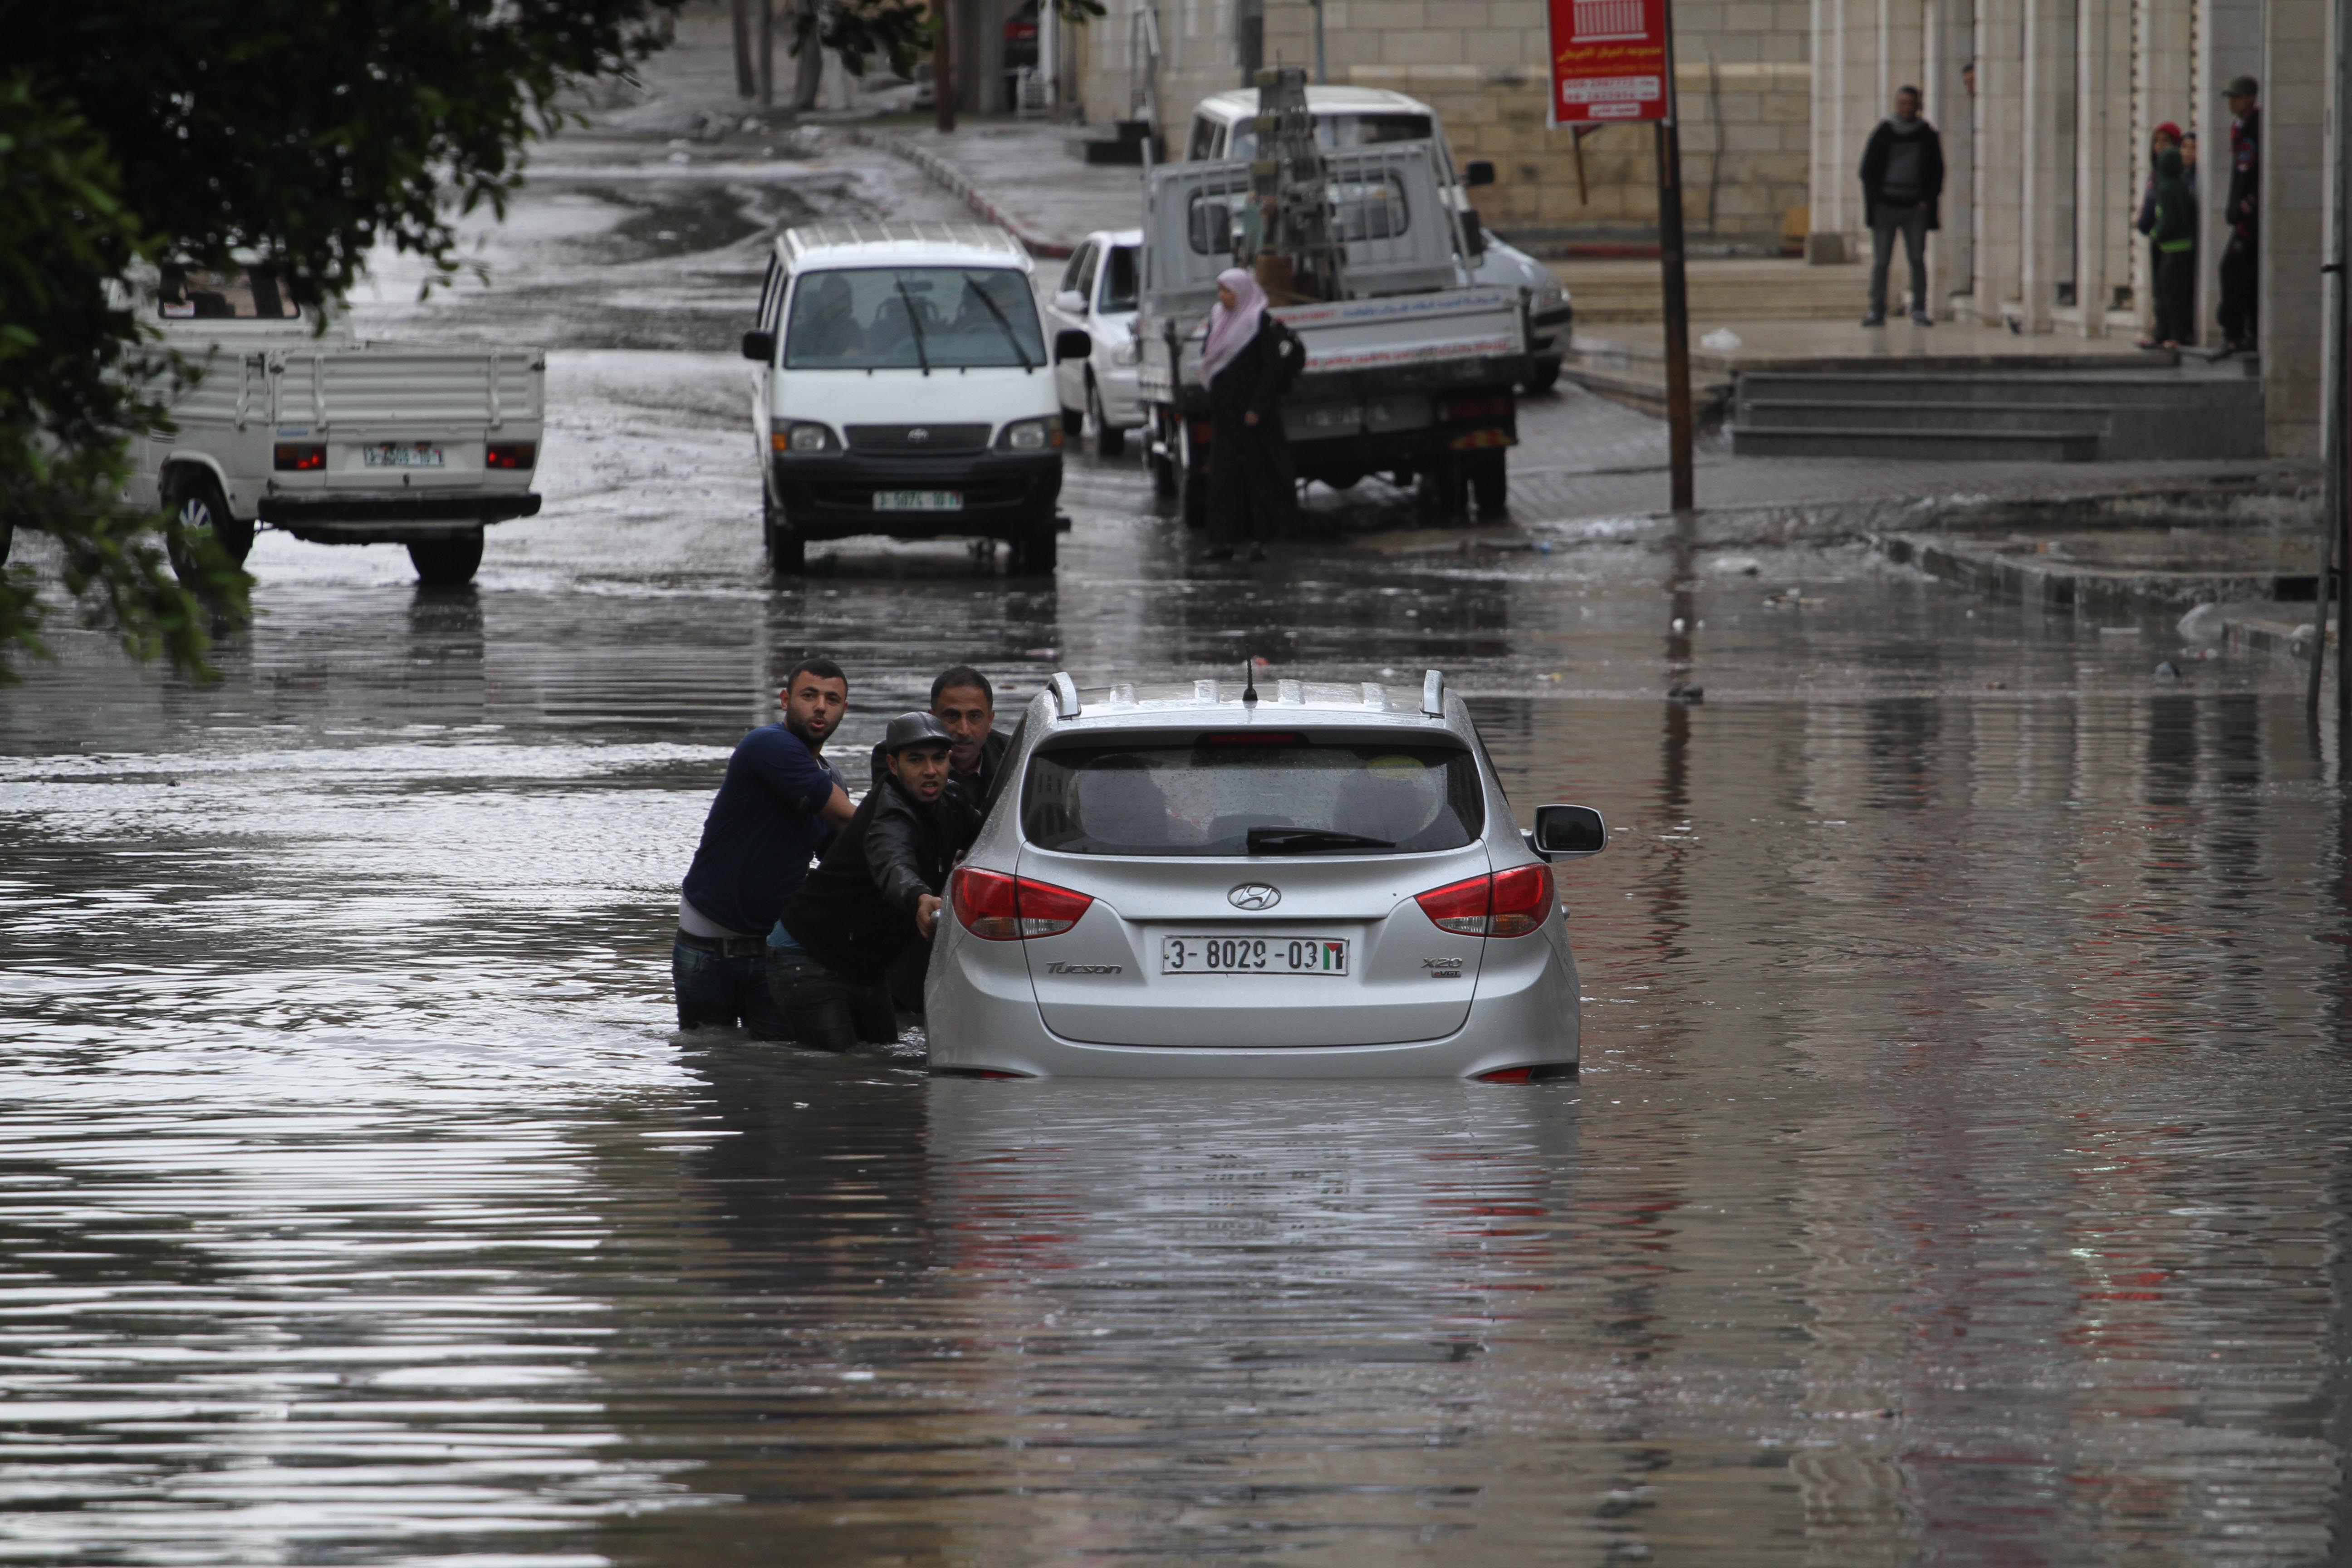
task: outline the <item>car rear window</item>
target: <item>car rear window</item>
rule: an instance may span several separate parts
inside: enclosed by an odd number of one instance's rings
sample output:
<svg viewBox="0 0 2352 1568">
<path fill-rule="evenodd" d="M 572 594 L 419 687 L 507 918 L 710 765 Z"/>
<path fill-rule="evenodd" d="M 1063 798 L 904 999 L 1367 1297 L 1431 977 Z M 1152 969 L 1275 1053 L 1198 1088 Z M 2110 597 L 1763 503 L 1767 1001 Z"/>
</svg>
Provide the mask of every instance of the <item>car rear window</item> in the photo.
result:
<svg viewBox="0 0 2352 1568">
<path fill-rule="evenodd" d="M 1117 856 L 1217 857 L 1252 854 L 1390 854 L 1455 849 L 1475 840 L 1483 827 L 1483 797 L 1472 753 L 1454 745 L 1249 732 L 1056 745 L 1040 751 L 1029 763 L 1022 803 L 1024 837 L 1036 847 L 1069 853 Z"/>
</svg>

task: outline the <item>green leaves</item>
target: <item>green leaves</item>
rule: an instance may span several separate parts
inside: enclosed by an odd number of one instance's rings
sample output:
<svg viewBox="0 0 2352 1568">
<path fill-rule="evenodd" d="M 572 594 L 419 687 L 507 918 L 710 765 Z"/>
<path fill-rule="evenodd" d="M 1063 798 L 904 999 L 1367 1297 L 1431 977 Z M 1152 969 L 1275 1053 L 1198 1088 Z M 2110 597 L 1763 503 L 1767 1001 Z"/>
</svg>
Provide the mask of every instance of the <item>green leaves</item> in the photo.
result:
<svg viewBox="0 0 2352 1568">
<path fill-rule="evenodd" d="M 6 7 L 7 44 L 0 75 L 0 562 L 34 534 L 57 541 L 65 590 L 89 623 L 114 628 L 129 650 L 201 675 L 211 626 L 245 614 L 244 576 L 209 543 L 175 541 L 166 518 L 131 512 L 121 503 L 133 434 L 163 422 L 142 325 L 109 289 L 138 262 L 171 259 L 220 268 L 240 254 L 268 262 L 296 301 L 315 306 L 344 292 L 379 241 L 425 258 L 444 279 L 457 272 L 454 219 L 485 202 L 497 212 L 520 177 L 524 145 L 563 122 L 560 96 L 585 79 L 623 75 L 656 45 L 648 19 L 677 0 L 78 0 Z M 0 681 L 16 656 L 44 652 L 39 631 L 47 610 L 21 563 L 0 575 Z M 165 545 L 179 549 L 202 593 L 184 589 L 170 570 Z M 866 22 L 875 47 L 888 47 L 893 23 Z"/>
</svg>

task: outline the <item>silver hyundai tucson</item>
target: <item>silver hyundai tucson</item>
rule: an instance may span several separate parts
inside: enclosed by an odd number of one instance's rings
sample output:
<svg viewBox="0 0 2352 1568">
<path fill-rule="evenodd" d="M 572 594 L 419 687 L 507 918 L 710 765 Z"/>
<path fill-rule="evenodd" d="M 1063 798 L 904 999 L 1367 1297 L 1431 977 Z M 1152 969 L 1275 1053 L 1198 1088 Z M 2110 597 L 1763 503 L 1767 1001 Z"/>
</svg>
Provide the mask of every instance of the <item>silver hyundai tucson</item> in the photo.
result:
<svg viewBox="0 0 2352 1568">
<path fill-rule="evenodd" d="M 1516 1081 L 1573 1074 L 1580 1053 L 1578 977 L 1549 862 L 1599 852 L 1607 837 L 1600 814 L 1580 805 L 1540 806 L 1533 833 L 1520 832 L 1464 703 L 1432 669 L 1417 690 L 1285 680 L 1081 689 L 1059 673 L 1024 710 L 980 837 L 952 878 L 925 990 L 932 1071 L 986 1077 L 1441 1077 Z"/>
</svg>

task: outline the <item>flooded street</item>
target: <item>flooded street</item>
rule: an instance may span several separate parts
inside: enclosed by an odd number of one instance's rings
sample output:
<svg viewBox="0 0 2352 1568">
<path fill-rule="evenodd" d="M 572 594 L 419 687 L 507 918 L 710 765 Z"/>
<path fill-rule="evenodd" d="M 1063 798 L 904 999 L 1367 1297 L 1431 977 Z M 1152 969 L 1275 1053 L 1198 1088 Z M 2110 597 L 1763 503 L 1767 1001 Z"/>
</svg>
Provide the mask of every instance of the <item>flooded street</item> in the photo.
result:
<svg viewBox="0 0 2352 1568">
<path fill-rule="evenodd" d="M 2180 651 L 2167 615 L 2126 626 L 1977 601 L 1853 549 L 1730 551 L 1555 530 L 1540 551 L 1296 541 L 1256 571 L 1194 566 L 1136 459 L 1071 458 L 1058 576 L 1015 579 L 953 547 L 845 549 L 793 588 L 765 574 L 736 321 L 757 279 L 759 231 L 719 215 L 646 243 L 690 247 L 649 327 L 562 306 L 564 280 L 614 294 L 616 205 L 551 177 L 520 211 L 516 315 L 478 291 L 446 305 L 449 330 L 551 344 L 544 514 L 495 528 L 476 589 L 421 592 L 401 551 L 259 542 L 255 626 L 221 647 L 213 688 L 133 668 L 86 633 L 0 698 L 0 1019 L 14 1066 L 0 1102 L 0 1562 L 84 1563 L 792 1564 L 1094 1563 L 2326 1563 L 2352 1552 L 2352 1059 L 2347 1059 L 2347 822 L 2333 741 L 2305 730 L 2299 665 L 2238 656 L 2149 674 Z M 854 704 L 835 753 L 856 757 L 955 660 L 1003 678 L 1002 722 L 1047 678 L 1236 676 L 1250 652 L 1286 677 L 1412 679 L 1433 664 L 1468 696 L 1515 804 L 1592 804 L 1616 829 L 1610 853 L 1560 868 L 1585 992 L 1582 1078 L 1546 1085 L 991 1082 L 929 1079 L 919 1039 L 839 1060 L 674 1026 L 667 963 L 678 883 L 730 749 L 803 652 L 844 664 Z M 812 202 L 948 216 L 945 199 L 854 148 L 788 180 Z M 382 330 L 436 330 L 387 285 Z"/>
</svg>

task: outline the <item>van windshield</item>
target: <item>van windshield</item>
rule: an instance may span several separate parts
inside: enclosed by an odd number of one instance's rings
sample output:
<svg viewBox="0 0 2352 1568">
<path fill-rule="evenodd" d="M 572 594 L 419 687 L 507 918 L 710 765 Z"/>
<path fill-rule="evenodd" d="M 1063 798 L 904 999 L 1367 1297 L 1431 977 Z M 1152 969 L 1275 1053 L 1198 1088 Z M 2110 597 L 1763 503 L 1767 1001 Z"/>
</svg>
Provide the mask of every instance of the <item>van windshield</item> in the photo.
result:
<svg viewBox="0 0 2352 1568">
<path fill-rule="evenodd" d="M 1430 115 L 1408 112 L 1319 114 L 1313 117 L 1318 147 L 1326 151 L 1351 149 L 1395 142 L 1430 140 L 1434 134 Z M 1223 156 L 1229 160 L 1246 160 L 1255 156 L 1256 133 L 1253 119 L 1235 121 Z"/>
<path fill-rule="evenodd" d="M 1458 747 L 1375 739 L 1331 739 L 1247 731 L 1051 746 L 1032 758 L 1021 806 L 1024 837 L 1039 848 L 1078 854 L 1165 857 L 1232 857 L 1251 854 L 1390 854 L 1455 849 L 1475 841 L 1484 824 L 1479 773 L 1471 753 Z"/>
<path fill-rule="evenodd" d="M 1047 364 L 1036 312 L 1024 275 L 1009 268 L 917 268 L 825 270 L 803 275 L 793 289 L 783 353 L 785 369 L 824 369 L 1038 367 Z"/>
</svg>

